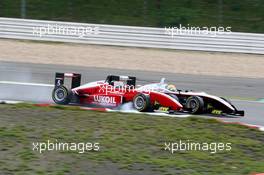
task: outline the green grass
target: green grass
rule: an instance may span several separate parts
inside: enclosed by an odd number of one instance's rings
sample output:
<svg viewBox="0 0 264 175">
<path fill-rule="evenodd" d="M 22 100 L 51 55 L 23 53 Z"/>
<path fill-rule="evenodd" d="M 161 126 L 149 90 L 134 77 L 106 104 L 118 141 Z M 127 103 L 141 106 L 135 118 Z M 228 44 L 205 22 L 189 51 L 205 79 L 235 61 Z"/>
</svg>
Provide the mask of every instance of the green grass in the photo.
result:
<svg viewBox="0 0 264 175">
<path fill-rule="evenodd" d="M 124 1 L 120 0 L 74 0 L 48 0 L 44 1 L 40 0 L 26 0 L 27 4 L 26 11 L 27 11 L 26 18 L 41 19 L 45 19 L 69 21 L 87 22 L 92 23 L 117 24 L 124 25 L 149 26 L 155 26 L 159 27 L 185 25 L 190 24 L 190 26 L 232 26 L 232 31 L 251 32 L 255 32 L 264 33 L 264 27 L 263 12 L 264 4 L 262 0 L 223 0 L 222 13 L 218 0 L 134 0 L 128 0 Z M 20 17 L 20 0 L 0 0 L 0 16 L 9 17 Z"/>
<path fill-rule="evenodd" d="M 137 174 L 142 171 L 145 174 L 239 174 L 249 174 L 255 172 L 264 172 L 264 133 L 257 130 L 233 124 L 228 125 L 220 123 L 213 119 L 206 119 L 194 117 L 186 118 L 157 117 L 139 114 L 111 113 L 84 111 L 74 107 L 57 106 L 53 107 L 38 107 L 28 104 L 6 105 L 0 105 L 0 148 L 1 152 L 0 157 L 0 172 L 4 174 L 98 174 L 117 174 L 114 172 L 121 172 L 121 174 Z M 46 151 L 41 154 L 32 150 L 32 142 L 47 142 L 47 140 L 62 142 L 100 142 L 100 152 L 93 151 L 82 154 L 70 151 Z M 210 143 L 215 142 L 231 143 L 232 147 L 231 151 L 219 151 L 213 154 L 208 151 L 196 151 L 176 152 L 172 154 L 164 150 L 164 142 L 180 142 L 178 140 L 202 143 L 206 142 Z"/>
</svg>

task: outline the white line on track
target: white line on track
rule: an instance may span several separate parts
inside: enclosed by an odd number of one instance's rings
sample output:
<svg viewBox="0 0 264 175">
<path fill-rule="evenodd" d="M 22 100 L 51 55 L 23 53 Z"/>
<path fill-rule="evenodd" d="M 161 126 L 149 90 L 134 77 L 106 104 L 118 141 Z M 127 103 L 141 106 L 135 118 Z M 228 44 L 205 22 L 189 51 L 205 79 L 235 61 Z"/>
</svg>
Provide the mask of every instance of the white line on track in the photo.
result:
<svg viewBox="0 0 264 175">
<path fill-rule="evenodd" d="M 259 129 L 260 131 L 264 131 L 264 126 L 256 125 L 249 124 L 245 123 L 240 123 L 243 125 L 251 127 L 255 127 Z"/>
<path fill-rule="evenodd" d="M 9 104 L 14 104 L 23 103 L 23 101 L 19 101 L 7 100 L 1 100 L 0 98 L 0 104 L 4 103 Z"/>
<path fill-rule="evenodd" d="M 39 86 L 50 87 L 54 87 L 54 85 L 53 84 L 49 84 L 35 83 L 31 83 L 21 82 L 7 81 L 0 81 L 0 84 L 4 84 L 17 85 L 32 86 Z"/>
<path fill-rule="evenodd" d="M 233 101 L 242 102 L 255 103 L 264 103 L 261 101 L 247 100 L 231 99 L 231 103 Z"/>
</svg>

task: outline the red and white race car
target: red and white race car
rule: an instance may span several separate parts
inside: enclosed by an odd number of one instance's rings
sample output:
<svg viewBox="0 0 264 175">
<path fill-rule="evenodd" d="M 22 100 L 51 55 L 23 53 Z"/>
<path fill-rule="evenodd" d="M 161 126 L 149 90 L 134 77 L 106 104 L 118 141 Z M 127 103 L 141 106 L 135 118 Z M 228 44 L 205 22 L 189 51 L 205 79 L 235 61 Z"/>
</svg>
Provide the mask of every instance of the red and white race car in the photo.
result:
<svg viewBox="0 0 264 175">
<path fill-rule="evenodd" d="M 55 82 L 55 87 L 52 93 L 52 97 L 55 103 L 64 105 L 69 104 L 73 104 L 95 106 L 101 106 L 111 108 L 118 108 L 125 103 L 132 102 L 135 109 L 142 112 L 166 111 L 170 113 L 181 112 L 185 112 L 193 114 L 206 114 L 229 115 L 244 116 L 244 111 L 237 110 L 231 102 L 221 97 L 214 96 L 203 92 L 183 91 L 177 89 L 174 85 L 165 83 L 163 78 L 160 83 L 154 83 L 141 86 L 136 85 L 136 77 L 128 76 L 121 76 L 111 75 L 107 76 L 106 80 L 96 81 L 81 85 L 81 75 L 74 73 L 56 73 Z M 66 88 L 64 81 L 66 76 L 72 79 L 70 89 Z"/>
</svg>

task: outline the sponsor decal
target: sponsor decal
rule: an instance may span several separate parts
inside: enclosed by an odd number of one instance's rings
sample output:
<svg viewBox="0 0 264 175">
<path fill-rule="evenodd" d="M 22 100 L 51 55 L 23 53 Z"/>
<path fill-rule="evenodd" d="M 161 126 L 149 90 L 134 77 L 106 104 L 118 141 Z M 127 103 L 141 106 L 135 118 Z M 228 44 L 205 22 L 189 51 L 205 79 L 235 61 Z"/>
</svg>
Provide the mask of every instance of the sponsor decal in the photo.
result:
<svg viewBox="0 0 264 175">
<path fill-rule="evenodd" d="M 218 114 L 216 115 L 222 114 L 222 111 L 220 110 L 215 110 L 217 109 L 213 110 L 212 109 L 212 114 Z"/>
<path fill-rule="evenodd" d="M 157 101 L 155 101 L 153 106 L 154 108 L 154 109 L 158 110 L 160 107 L 160 103 Z"/>
<path fill-rule="evenodd" d="M 103 96 L 94 96 L 94 102 L 97 102 L 101 104 L 114 105 L 118 104 L 116 102 L 116 101 L 115 97 Z"/>
<path fill-rule="evenodd" d="M 207 109 L 212 109 L 213 107 L 210 103 L 207 105 Z"/>
<path fill-rule="evenodd" d="M 156 102 L 155 100 L 154 105 L 160 105 L 160 104 L 157 100 Z"/>
<path fill-rule="evenodd" d="M 162 111 L 166 112 L 169 111 L 169 107 L 161 107 L 157 110 Z"/>
</svg>

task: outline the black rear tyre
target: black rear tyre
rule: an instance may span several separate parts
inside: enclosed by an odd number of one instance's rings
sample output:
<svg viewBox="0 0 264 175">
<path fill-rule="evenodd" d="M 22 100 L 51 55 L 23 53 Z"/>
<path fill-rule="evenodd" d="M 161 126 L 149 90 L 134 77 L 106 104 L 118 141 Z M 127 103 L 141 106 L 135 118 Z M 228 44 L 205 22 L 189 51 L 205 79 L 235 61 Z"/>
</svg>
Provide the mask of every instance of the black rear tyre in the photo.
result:
<svg viewBox="0 0 264 175">
<path fill-rule="evenodd" d="M 204 112 L 204 103 L 203 98 L 202 98 L 198 96 L 193 96 L 189 97 L 186 101 L 186 105 L 185 106 L 188 111 L 190 111 L 190 113 L 195 114 L 200 114 Z"/>
<path fill-rule="evenodd" d="M 150 101 L 150 97 L 147 95 L 140 93 L 141 94 L 137 94 L 133 99 L 133 104 L 134 108 L 140 112 L 145 112 L 150 111 L 151 107 Z"/>
<path fill-rule="evenodd" d="M 71 99 L 71 94 L 65 86 L 61 86 L 54 88 L 54 89 L 52 93 L 52 97 L 53 101 L 57 104 L 65 105 L 69 103 L 70 103 Z"/>
</svg>

